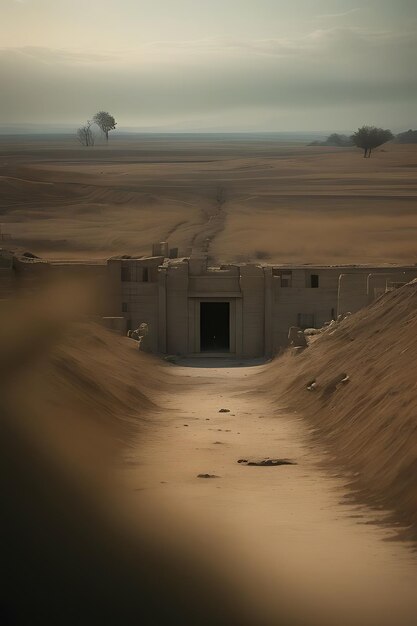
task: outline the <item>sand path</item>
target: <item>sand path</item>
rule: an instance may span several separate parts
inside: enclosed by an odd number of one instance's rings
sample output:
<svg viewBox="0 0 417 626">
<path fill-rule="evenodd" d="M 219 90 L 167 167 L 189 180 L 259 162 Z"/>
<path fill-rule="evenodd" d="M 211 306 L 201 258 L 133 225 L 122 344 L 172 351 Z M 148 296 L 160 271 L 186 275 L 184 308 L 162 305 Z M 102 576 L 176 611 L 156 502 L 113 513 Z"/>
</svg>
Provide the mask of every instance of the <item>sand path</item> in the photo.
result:
<svg viewBox="0 0 417 626">
<path fill-rule="evenodd" d="M 394 531 L 381 522 L 384 516 L 344 499 L 348 492 L 342 477 L 332 476 L 320 466 L 326 452 L 314 446 L 309 439 L 308 426 L 300 416 L 280 410 L 265 394 L 256 393 L 258 376 L 267 365 L 236 367 L 230 362 L 213 368 L 214 361 L 206 360 L 172 367 L 172 383 L 176 383 L 175 393 L 157 398 L 163 408 L 138 446 L 130 451 L 134 496 L 143 508 L 159 519 L 177 520 L 184 534 L 197 536 L 195 550 L 209 551 L 221 567 L 230 568 L 256 602 L 276 618 L 283 606 L 282 596 L 276 599 L 280 589 L 292 608 L 305 612 L 304 623 L 364 625 L 369 624 L 407 626 L 416 623 L 417 609 L 416 587 L 417 577 L 417 558 L 410 545 L 392 540 Z M 298 464 L 278 467 L 250 467 L 237 463 L 239 458 L 287 457 Z M 196 477 L 206 473 L 218 476 L 210 479 Z M 219 413 L 220 408 L 230 409 L 230 413 Z"/>
</svg>

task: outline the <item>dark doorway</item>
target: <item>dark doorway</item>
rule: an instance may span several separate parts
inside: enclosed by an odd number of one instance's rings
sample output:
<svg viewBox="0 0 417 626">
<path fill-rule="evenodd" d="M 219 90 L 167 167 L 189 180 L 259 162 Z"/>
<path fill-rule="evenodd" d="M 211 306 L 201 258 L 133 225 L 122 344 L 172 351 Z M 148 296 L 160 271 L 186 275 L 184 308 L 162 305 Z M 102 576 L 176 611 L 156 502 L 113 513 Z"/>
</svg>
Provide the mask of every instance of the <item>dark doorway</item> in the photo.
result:
<svg viewBox="0 0 417 626">
<path fill-rule="evenodd" d="M 200 302 L 200 350 L 206 352 L 229 352 L 230 348 L 230 307 L 228 302 Z"/>
</svg>

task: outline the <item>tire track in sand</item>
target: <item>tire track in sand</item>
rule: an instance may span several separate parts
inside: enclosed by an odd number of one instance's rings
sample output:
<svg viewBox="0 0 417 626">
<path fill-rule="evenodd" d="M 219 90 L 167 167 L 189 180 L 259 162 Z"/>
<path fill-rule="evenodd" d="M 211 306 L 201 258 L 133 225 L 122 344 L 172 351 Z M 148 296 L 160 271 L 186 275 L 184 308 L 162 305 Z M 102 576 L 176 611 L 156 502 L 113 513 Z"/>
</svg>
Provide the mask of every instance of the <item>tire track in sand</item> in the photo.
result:
<svg viewBox="0 0 417 626">
<path fill-rule="evenodd" d="M 226 188 L 218 186 L 216 191 L 215 200 L 213 208 L 205 212 L 206 220 L 199 231 L 195 233 L 191 240 L 192 256 L 203 257 L 210 259 L 210 246 L 215 237 L 219 235 L 224 229 L 226 217 L 226 212 L 225 207 L 227 200 Z"/>
</svg>

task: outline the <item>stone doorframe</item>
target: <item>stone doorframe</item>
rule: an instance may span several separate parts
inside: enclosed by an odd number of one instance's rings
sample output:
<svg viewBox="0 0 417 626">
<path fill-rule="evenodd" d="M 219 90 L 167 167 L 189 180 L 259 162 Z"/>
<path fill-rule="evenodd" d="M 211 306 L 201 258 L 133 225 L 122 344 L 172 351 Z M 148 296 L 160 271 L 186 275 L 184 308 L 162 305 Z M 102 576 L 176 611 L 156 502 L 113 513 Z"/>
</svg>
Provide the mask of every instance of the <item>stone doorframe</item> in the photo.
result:
<svg viewBox="0 0 417 626">
<path fill-rule="evenodd" d="M 226 294 L 223 296 L 219 294 L 214 297 L 210 296 L 189 296 L 188 301 L 188 327 L 189 331 L 188 340 L 188 350 L 189 354 L 194 356 L 215 357 L 223 356 L 236 357 L 241 357 L 243 349 L 243 322 L 242 299 L 241 294 L 237 295 Z M 221 353 L 209 353 L 201 352 L 200 347 L 200 306 L 201 302 L 225 302 L 229 303 L 230 317 L 230 351 Z"/>
</svg>

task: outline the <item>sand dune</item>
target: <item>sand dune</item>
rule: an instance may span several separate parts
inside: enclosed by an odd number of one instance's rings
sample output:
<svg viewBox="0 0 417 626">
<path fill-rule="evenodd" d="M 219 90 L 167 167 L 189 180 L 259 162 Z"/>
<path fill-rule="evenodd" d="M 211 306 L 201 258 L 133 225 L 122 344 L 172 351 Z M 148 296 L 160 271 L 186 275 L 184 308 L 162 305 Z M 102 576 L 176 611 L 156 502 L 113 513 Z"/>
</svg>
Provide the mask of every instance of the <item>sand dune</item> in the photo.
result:
<svg viewBox="0 0 417 626">
<path fill-rule="evenodd" d="M 375 505 L 395 511 L 397 519 L 410 528 L 409 536 L 417 538 L 417 428 L 416 424 L 417 398 L 415 359 L 417 348 L 417 281 L 413 282 L 380 298 L 375 303 L 343 321 L 335 331 L 323 334 L 301 355 L 294 357 L 288 354 L 277 358 L 268 374 L 268 389 L 273 385 L 276 400 L 297 409 L 310 420 L 319 439 L 328 445 L 336 465 L 344 467 L 355 489 L 360 491 Z M 344 374 L 349 376 L 348 383 L 335 385 L 335 378 Z M 310 392 L 307 387 L 315 379 L 318 388 Z"/>
<path fill-rule="evenodd" d="M 84 316 L 89 314 L 90 301 L 95 295 L 90 285 L 68 281 L 65 285 L 48 285 L 36 295 L 31 294 L 2 303 L 0 321 L 0 344 L 1 348 L 0 371 L 2 382 L 2 399 L 5 407 L 10 406 L 16 416 L 15 420 L 35 443 L 42 443 L 44 436 L 56 434 L 67 449 L 66 454 L 71 454 L 71 445 L 83 455 L 94 451 L 90 437 L 96 435 L 113 449 L 111 453 L 113 457 L 120 447 L 139 427 L 144 418 L 155 406 L 149 394 L 160 384 L 154 358 L 143 354 L 138 359 L 137 344 L 131 340 L 113 335 L 95 323 L 82 321 Z M 86 440 L 76 437 L 77 427 L 82 432 L 86 427 L 92 432 Z M 39 431 L 35 426 L 38 420 L 42 426 Z"/>
</svg>

